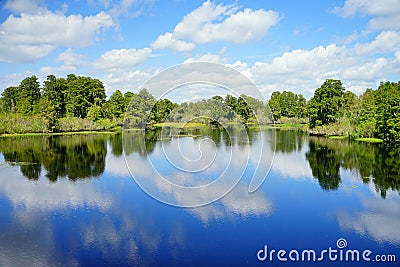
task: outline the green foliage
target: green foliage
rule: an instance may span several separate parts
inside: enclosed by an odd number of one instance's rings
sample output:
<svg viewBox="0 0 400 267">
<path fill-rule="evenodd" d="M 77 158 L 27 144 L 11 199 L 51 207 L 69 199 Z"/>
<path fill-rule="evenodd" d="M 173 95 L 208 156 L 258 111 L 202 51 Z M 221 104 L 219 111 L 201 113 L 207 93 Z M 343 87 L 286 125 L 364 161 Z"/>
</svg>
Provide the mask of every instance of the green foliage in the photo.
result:
<svg viewBox="0 0 400 267">
<path fill-rule="evenodd" d="M 123 121 L 128 128 L 153 124 L 163 122 L 167 119 L 172 122 L 192 121 L 209 124 L 221 122 L 269 124 L 274 120 L 280 123 L 303 124 L 309 119 L 309 133 L 319 135 L 329 135 L 348 136 L 353 139 L 366 137 L 382 139 L 386 145 L 400 145 L 400 83 L 382 82 L 377 90 L 368 89 L 359 97 L 349 91 L 345 91 L 340 80 L 328 79 L 314 92 L 314 96 L 306 103 L 305 97 L 287 91 L 273 92 L 267 106 L 260 100 L 243 94 L 237 98 L 231 95 L 215 96 L 209 99 L 177 105 L 166 98 L 158 101 L 145 89 L 137 93 L 127 92 L 123 95 L 118 89 L 106 100 L 105 89 L 101 80 L 69 74 L 66 79 L 48 75 L 41 88 L 36 76 L 27 77 L 20 82 L 19 86 L 9 87 L 3 90 L 0 100 L 0 114 L 6 114 L 0 126 L 0 133 L 48 132 L 110 129 L 122 125 Z"/>
<path fill-rule="evenodd" d="M 86 131 L 105 130 L 109 130 L 113 129 L 118 126 L 118 123 L 112 120 L 105 118 L 107 119 L 101 119 L 97 121 L 92 121 L 92 120 L 73 117 L 63 117 L 65 118 L 60 118 L 58 122 L 58 127 L 60 132 L 71 132 Z"/>
<path fill-rule="evenodd" d="M 92 105 L 88 110 L 87 115 L 87 119 L 94 121 L 97 121 L 101 119 L 102 117 L 101 107 L 96 105 Z"/>
<path fill-rule="evenodd" d="M 302 118 L 306 117 L 306 99 L 300 94 L 298 95 L 291 92 L 284 91 L 281 93 L 278 91 L 272 93 L 270 100 L 269 99 L 268 104 L 271 110 L 274 120 L 277 121 L 282 117 L 291 118 Z"/>
<path fill-rule="evenodd" d="M 66 113 L 71 116 L 82 118 L 86 118 L 87 114 L 89 110 L 93 105 L 100 106 L 105 102 L 105 89 L 101 81 L 97 79 L 93 79 L 89 77 L 77 76 L 70 74 L 67 78 L 68 89 L 65 96 L 66 106 Z"/>
<path fill-rule="evenodd" d="M 358 102 L 355 107 L 355 115 L 353 118 L 353 123 L 355 126 L 355 135 L 358 136 L 369 137 L 369 138 L 373 137 L 377 134 L 376 125 L 376 109 L 374 93 L 372 89 L 367 89 L 360 97 Z"/>
<path fill-rule="evenodd" d="M 231 114 L 228 114 L 228 117 L 233 117 L 232 111 L 239 115 L 242 120 L 243 123 L 246 123 L 255 118 L 255 113 L 251 107 L 249 105 L 243 96 L 240 96 L 236 99 L 234 96 L 228 95 L 225 98 L 225 104 L 231 108 Z"/>
<path fill-rule="evenodd" d="M 19 90 L 17 100 L 17 106 L 16 106 L 18 113 L 29 115 L 37 113 L 37 107 L 40 97 L 40 86 L 37 77 L 33 75 L 22 80 L 19 86 Z"/>
<path fill-rule="evenodd" d="M 59 118 L 64 117 L 64 116 L 66 112 L 66 100 L 65 102 L 66 95 L 68 91 L 69 90 L 68 85 L 66 80 L 62 78 L 57 78 L 53 75 L 48 75 L 46 81 L 44 81 L 43 92 L 43 97 L 47 98 L 51 103 L 51 104 L 54 108 L 56 117 Z"/>
<path fill-rule="evenodd" d="M 393 83 L 387 82 L 385 83 L 381 83 L 378 89 L 374 92 L 374 96 L 376 108 L 376 125 L 378 133 L 378 137 L 382 139 L 387 143 L 392 144 L 400 144 L 400 83 Z"/>
<path fill-rule="evenodd" d="M 3 106 L 4 104 L 3 109 L 7 112 L 15 113 L 18 99 L 19 99 L 19 87 L 8 87 L 3 91 L 2 96 Z"/>
<path fill-rule="evenodd" d="M 118 90 L 116 90 L 111 96 L 108 102 L 108 107 L 109 117 L 114 118 L 121 118 L 125 112 L 126 108 L 125 101 L 123 94 Z"/>
<path fill-rule="evenodd" d="M 149 115 L 147 124 L 151 124 L 163 122 L 166 120 L 170 113 L 177 105 L 177 104 L 171 102 L 170 100 L 166 99 L 163 99 L 156 101 Z"/>
<path fill-rule="evenodd" d="M 42 133 L 47 131 L 46 123 L 43 118 L 37 115 L 27 115 L 8 113 L 0 115 L 0 134 L 5 134 L 28 133 Z"/>
<path fill-rule="evenodd" d="M 151 111 L 156 103 L 156 99 L 149 93 L 147 89 L 141 89 L 138 94 L 133 94 L 130 99 L 129 104 L 126 111 L 125 122 L 125 127 L 133 128 L 138 126 L 142 126 L 146 125 Z"/>
<path fill-rule="evenodd" d="M 57 127 L 56 110 L 54 106 L 50 100 L 44 97 L 40 99 L 38 106 L 38 110 L 43 120 L 45 127 L 48 132 L 53 132 L 57 131 Z"/>
<path fill-rule="evenodd" d="M 316 126 L 327 125 L 327 124 L 336 122 L 336 121 L 340 115 L 340 112 L 343 106 L 343 100 L 344 88 L 340 80 L 327 79 L 320 88 L 316 90 L 313 97 L 309 102 L 307 107 L 309 116 L 310 123 L 310 127 L 313 128 Z"/>
</svg>

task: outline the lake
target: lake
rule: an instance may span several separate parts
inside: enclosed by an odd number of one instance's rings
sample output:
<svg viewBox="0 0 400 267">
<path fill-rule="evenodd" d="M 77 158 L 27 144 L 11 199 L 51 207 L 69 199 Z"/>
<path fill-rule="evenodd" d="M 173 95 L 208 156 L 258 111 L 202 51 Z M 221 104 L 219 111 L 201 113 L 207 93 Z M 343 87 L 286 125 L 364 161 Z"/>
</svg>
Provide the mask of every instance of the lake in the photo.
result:
<svg viewBox="0 0 400 267">
<path fill-rule="evenodd" d="M 313 137 L 294 130 L 237 130 L 229 128 L 223 131 L 215 129 L 174 130 L 102 134 L 61 136 L 7 137 L 0 138 L 0 266 L 7 266 L 281 266 L 400 266 L 400 149 L 387 149 L 375 144 L 351 143 L 347 141 Z M 249 186 L 252 182 L 257 190 L 249 194 Z"/>
</svg>

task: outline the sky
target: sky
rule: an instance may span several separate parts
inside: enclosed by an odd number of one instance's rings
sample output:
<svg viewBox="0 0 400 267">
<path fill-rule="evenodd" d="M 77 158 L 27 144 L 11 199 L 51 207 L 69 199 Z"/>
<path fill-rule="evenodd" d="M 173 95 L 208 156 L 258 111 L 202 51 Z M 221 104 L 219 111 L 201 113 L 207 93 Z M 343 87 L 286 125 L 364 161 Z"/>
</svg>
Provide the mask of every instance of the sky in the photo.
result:
<svg viewBox="0 0 400 267">
<path fill-rule="evenodd" d="M 340 79 L 348 90 L 360 95 L 367 88 L 377 88 L 381 81 L 400 81 L 400 0 L 359 0 L 305 1 L 283 0 L 248 1 L 146 0 L 0 0 L 0 93 L 9 86 L 17 86 L 24 77 L 36 75 L 42 83 L 50 73 L 61 78 L 71 73 L 100 79 L 104 83 L 108 97 L 116 90 L 136 92 L 143 83 L 155 74 L 170 67 L 183 63 L 198 61 L 216 62 L 238 70 L 256 84 L 267 99 L 273 91 L 289 90 L 310 98 L 315 90 L 327 79 Z M 186 93 L 185 98 L 196 97 L 195 89 Z"/>
</svg>

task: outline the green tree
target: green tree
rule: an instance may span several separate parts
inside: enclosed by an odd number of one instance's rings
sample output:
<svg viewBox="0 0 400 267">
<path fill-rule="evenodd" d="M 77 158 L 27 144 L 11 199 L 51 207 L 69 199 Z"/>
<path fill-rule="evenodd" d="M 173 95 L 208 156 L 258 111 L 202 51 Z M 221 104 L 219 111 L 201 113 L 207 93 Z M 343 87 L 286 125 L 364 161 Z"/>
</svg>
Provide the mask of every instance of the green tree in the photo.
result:
<svg viewBox="0 0 400 267">
<path fill-rule="evenodd" d="M 19 87 L 9 87 L 5 89 L 2 94 L 3 98 L 4 109 L 9 112 L 14 113 L 16 110 L 17 102 L 19 98 L 19 94 L 20 92 Z"/>
<path fill-rule="evenodd" d="M 270 100 L 269 99 L 268 104 L 271 110 L 274 120 L 277 121 L 282 117 L 286 117 L 291 118 L 295 117 L 298 118 L 302 118 L 306 117 L 306 99 L 300 94 L 298 95 L 288 91 L 281 92 L 277 91 L 272 93 Z"/>
<path fill-rule="evenodd" d="M 124 111 L 125 113 L 127 109 L 131 100 L 132 100 L 132 98 L 134 95 L 134 93 L 130 92 L 126 92 L 124 95 Z"/>
<path fill-rule="evenodd" d="M 133 94 L 130 99 L 129 104 L 126 111 L 125 126 L 128 127 L 133 127 L 146 125 L 150 112 L 153 108 L 157 100 L 149 93 L 147 89 L 141 89 L 138 94 Z"/>
<path fill-rule="evenodd" d="M 243 120 L 244 124 L 245 123 L 249 122 L 251 118 L 254 118 L 254 112 L 244 99 L 240 96 L 237 101 L 237 103 L 236 112 L 240 115 Z"/>
<path fill-rule="evenodd" d="M 102 111 L 100 106 L 94 105 L 90 107 L 87 112 L 87 119 L 94 121 L 97 121 L 101 119 L 102 117 Z"/>
<path fill-rule="evenodd" d="M 68 89 L 67 81 L 63 78 L 57 78 L 53 75 L 48 75 L 46 81 L 44 81 L 43 86 L 43 97 L 47 98 L 51 103 L 55 110 L 56 117 L 60 118 L 65 116 L 66 109 L 65 96 Z"/>
<path fill-rule="evenodd" d="M 156 123 L 163 122 L 166 120 L 170 113 L 170 112 L 178 105 L 174 103 L 167 99 L 161 99 L 156 102 L 151 111 L 149 116 L 148 123 L 153 124 L 151 123 Z"/>
<path fill-rule="evenodd" d="M 108 106 L 111 117 L 117 118 L 121 118 L 123 115 L 125 111 L 125 100 L 123 94 L 118 90 L 116 90 L 111 96 L 108 102 Z"/>
<path fill-rule="evenodd" d="M 101 81 L 97 79 L 93 79 L 89 77 L 77 76 L 70 74 L 67 78 L 68 89 L 65 96 L 66 100 L 66 113 L 71 116 L 82 118 L 86 118 L 87 114 L 89 110 L 93 105 L 101 107 L 105 100 L 105 89 Z"/>
<path fill-rule="evenodd" d="M 274 120 L 276 121 L 280 119 L 282 113 L 281 94 L 279 91 L 275 91 L 277 92 L 273 92 L 268 102 L 268 104 L 272 113 Z"/>
<path fill-rule="evenodd" d="M 28 114 L 26 115 L 35 114 L 37 111 L 37 106 L 41 95 L 40 94 L 40 86 L 37 77 L 33 75 L 33 76 L 25 78 L 26 79 L 22 80 L 19 86 L 18 102 L 17 111 L 22 114 Z"/>
<path fill-rule="evenodd" d="M 314 96 L 310 100 L 307 108 L 310 121 L 310 127 L 313 128 L 320 125 L 326 125 L 330 123 L 336 122 L 336 121 L 340 115 L 340 111 L 342 110 L 344 89 L 340 80 L 327 79 L 320 88 L 315 91 Z"/>
<path fill-rule="evenodd" d="M 360 136 L 369 137 L 373 137 L 377 134 L 376 125 L 376 107 L 375 102 L 374 91 L 369 88 L 361 95 L 357 104 L 355 107 L 356 113 L 352 122 L 355 126 L 356 131 L 356 135 Z"/>
<path fill-rule="evenodd" d="M 299 94 L 297 98 L 296 111 L 295 110 L 296 117 L 301 118 L 305 118 L 307 114 L 306 112 L 307 102 L 303 95 L 301 94 Z"/>
<path fill-rule="evenodd" d="M 375 92 L 374 96 L 376 107 L 376 116 L 378 135 L 381 138 L 388 144 L 393 144 L 400 143 L 400 83 L 393 83 L 388 82 L 384 83 L 381 83 L 379 87 Z"/>
<path fill-rule="evenodd" d="M 44 98 L 41 98 L 38 105 L 38 109 L 39 113 L 43 119 L 45 124 L 45 126 L 48 132 L 53 132 L 57 130 L 56 110 L 51 101 L 47 98 L 43 97 Z"/>
</svg>

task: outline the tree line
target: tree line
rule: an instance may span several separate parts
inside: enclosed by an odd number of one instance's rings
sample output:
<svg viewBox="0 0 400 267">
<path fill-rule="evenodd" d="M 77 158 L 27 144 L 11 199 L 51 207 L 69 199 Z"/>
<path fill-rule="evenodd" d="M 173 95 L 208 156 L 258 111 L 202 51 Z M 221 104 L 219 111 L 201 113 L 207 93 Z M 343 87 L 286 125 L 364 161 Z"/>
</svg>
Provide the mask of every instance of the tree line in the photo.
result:
<svg viewBox="0 0 400 267">
<path fill-rule="evenodd" d="M 318 133 L 330 135 L 346 135 L 354 138 L 359 137 L 373 137 L 382 139 L 387 144 L 392 145 L 400 143 L 400 82 L 396 83 L 392 82 L 381 82 L 378 88 L 374 90 L 370 88 L 366 89 L 364 93 L 358 96 L 351 92 L 345 90 L 340 80 L 335 80 L 329 79 L 324 82 L 321 87 L 316 90 L 313 97 L 307 102 L 307 114 L 309 118 L 310 133 Z"/>
<path fill-rule="evenodd" d="M 177 122 L 190 120 L 195 117 L 198 121 L 207 123 L 226 122 L 240 122 L 246 124 L 256 123 L 261 124 L 293 122 L 307 124 L 309 133 L 317 135 L 334 135 L 349 136 L 353 138 L 362 137 L 372 137 L 379 138 L 389 145 L 400 143 L 400 82 L 382 82 L 376 90 L 369 88 L 359 96 L 345 89 L 340 80 L 328 79 L 315 91 L 313 97 L 307 101 L 303 95 L 287 91 L 273 93 L 267 102 L 244 95 L 236 96 L 216 96 L 196 102 L 175 103 L 167 99 L 156 100 L 145 88 L 136 93 L 116 91 L 106 100 L 105 85 L 98 79 L 70 74 L 65 78 L 59 78 L 49 74 L 41 86 L 36 76 L 27 77 L 21 81 L 19 85 L 5 88 L 0 99 L 0 112 L 3 119 L 3 128 L 0 127 L 0 133 L 25 131 L 15 126 L 29 121 L 29 126 L 39 125 L 31 131 L 41 131 L 51 132 L 100 128 L 111 128 L 126 123 L 132 127 L 137 126 L 150 125 L 166 121 Z"/>
</svg>

